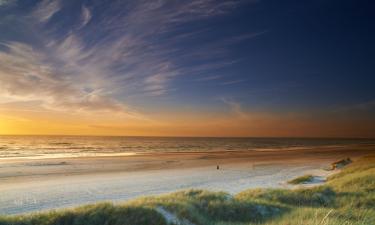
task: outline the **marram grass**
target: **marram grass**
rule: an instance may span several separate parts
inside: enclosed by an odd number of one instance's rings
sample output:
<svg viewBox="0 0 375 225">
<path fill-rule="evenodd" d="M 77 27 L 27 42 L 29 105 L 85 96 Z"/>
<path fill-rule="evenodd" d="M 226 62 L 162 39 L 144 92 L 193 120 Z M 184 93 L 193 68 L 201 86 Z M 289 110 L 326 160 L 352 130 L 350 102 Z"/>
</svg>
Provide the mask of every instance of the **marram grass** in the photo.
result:
<svg viewBox="0 0 375 225">
<path fill-rule="evenodd" d="M 290 184 L 301 184 L 305 183 L 310 182 L 314 179 L 314 176 L 310 175 L 304 175 L 293 179 L 287 182 Z"/>
<path fill-rule="evenodd" d="M 155 210 L 158 207 L 162 207 L 178 216 L 187 220 L 196 225 L 375 225 L 375 156 L 368 156 L 353 163 L 339 173 L 330 177 L 325 185 L 317 187 L 291 190 L 285 189 L 250 189 L 233 196 L 223 192 L 211 192 L 203 190 L 188 190 L 155 197 L 144 197 L 118 205 L 106 203 L 85 206 L 70 210 L 52 211 L 48 213 L 31 214 L 20 216 L 6 216 L 0 217 L 0 225 L 162 225 L 167 224 L 162 215 Z"/>
</svg>

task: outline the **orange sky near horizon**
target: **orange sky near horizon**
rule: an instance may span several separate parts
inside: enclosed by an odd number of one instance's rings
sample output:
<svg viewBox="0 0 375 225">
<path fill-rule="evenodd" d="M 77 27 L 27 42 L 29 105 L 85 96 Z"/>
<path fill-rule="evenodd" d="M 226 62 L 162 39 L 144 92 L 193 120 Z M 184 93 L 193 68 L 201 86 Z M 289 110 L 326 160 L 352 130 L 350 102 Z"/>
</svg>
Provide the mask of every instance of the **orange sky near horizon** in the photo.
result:
<svg viewBox="0 0 375 225">
<path fill-rule="evenodd" d="M 368 119 L 358 118 L 356 119 L 324 117 L 308 116 L 301 114 L 283 114 L 236 112 L 231 111 L 226 113 L 218 114 L 209 114 L 189 113 L 191 114 L 158 115 L 154 117 L 131 117 L 109 113 L 97 113 L 93 112 L 75 113 L 57 112 L 53 111 L 39 112 L 15 112 L 2 110 L 0 113 L 0 135 L 87 135 L 110 136 L 217 136 L 232 137 L 348 137 L 371 138 L 375 137 L 375 127 L 373 122 Z"/>
<path fill-rule="evenodd" d="M 275 137 L 350 137 L 375 138 L 374 39 L 374 14 L 370 3 L 324 1 L 273 1 L 222 0 L 155 1 L 100 1 L 100 5 L 93 1 L 64 1 L 58 0 L 26 1 L 0 0 L 0 135 L 98 135 L 121 136 L 178 136 Z"/>
</svg>

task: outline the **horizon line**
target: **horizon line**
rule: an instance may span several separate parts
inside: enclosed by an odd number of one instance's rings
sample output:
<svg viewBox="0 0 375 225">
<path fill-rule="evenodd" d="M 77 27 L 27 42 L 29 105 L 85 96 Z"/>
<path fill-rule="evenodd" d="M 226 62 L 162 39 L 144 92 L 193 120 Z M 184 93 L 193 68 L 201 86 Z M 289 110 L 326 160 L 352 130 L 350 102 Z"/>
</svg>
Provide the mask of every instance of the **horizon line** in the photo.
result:
<svg viewBox="0 0 375 225">
<path fill-rule="evenodd" d="M 172 136 L 164 135 L 166 136 L 160 135 L 99 135 L 79 134 L 0 134 L 0 136 L 50 136 L 59 137 L 57 136 L 64 137 L 62 136 L 69 137 L 128 137 L 151 138 L 243 138 L 243 139 L 247 138 L 262 139 L 262 138 L 267 139 L 289 139 L 287 138 L 296 139 L 363 139 L 374 140 L 375 138 L 375 137 L 346 137 L 324 136 Z"/>
</svg>

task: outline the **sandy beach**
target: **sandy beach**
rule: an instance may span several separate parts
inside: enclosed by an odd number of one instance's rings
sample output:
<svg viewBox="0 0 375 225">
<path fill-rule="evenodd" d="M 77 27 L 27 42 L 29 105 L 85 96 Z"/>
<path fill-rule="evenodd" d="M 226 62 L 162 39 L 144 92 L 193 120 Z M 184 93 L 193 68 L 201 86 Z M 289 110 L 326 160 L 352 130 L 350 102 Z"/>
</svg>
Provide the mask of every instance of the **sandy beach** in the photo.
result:
<svg viewBox="0 0 375 225">
<path fill-rule="evenodd" d="M 315 149 L 274 150 L 250 151 L 219 151 L 215 152 L 141 153 L 118 156 L 108 156 L 38 159 L 17 158 L 7 159 L 0 159 L 0 214 L 14 214 L 69 207 L 101 201 L 111 201 L 118 202 L 142 196 L 166 193 L 182 189 L 199 188 L 236 193 L 248 188 L 267 187 L 271 188 L 288 187 L 286 181 L 295 177 L 309 173 L 324 176 L 328 174 L 324 169 L 328 167 L 334 161 L 348 157 L 354 159 L 374 152 L 375 148 L 371 144 L 361 146 L 331 147 L 322 147 Z"/>
</svg>

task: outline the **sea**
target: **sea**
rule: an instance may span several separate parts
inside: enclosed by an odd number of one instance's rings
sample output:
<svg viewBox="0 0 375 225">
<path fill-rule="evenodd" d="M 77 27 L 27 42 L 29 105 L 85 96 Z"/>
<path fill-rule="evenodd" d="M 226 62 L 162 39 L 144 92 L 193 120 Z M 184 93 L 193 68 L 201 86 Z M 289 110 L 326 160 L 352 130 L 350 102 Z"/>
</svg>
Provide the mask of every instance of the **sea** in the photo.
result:
<svg viewBox="0 0 375 225">
<path fill-rule="evenodd" d="M 0 136 L 0 159 L 29 158 L 52 158 L 73 157 L 92 156 L 123 155 L 156 152 L 195 152 L 230 151 L 279 151 L 295 149 L 329 148 L 336 148 L 352 146 L 352 147 L 368 145 L 375 145 L 375 139 L 350 139 L 316 138 L 230 138 L 208 137 L 124 137 L 80 136 Z"/>
</svg>

